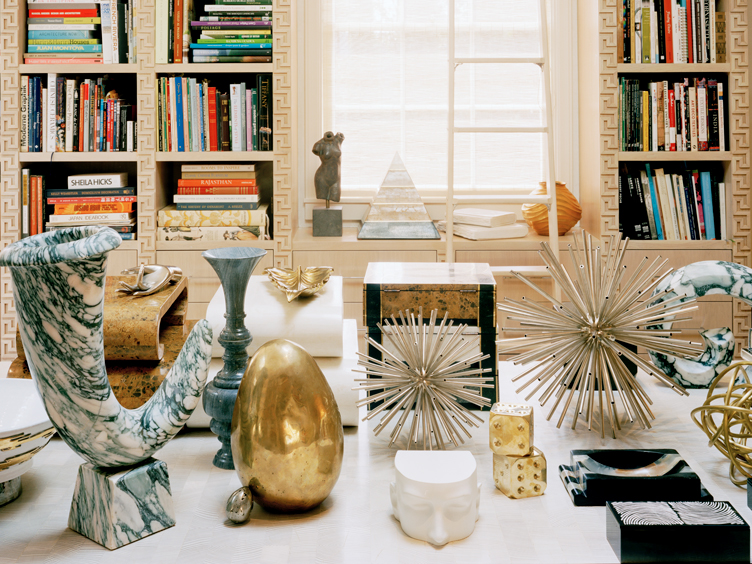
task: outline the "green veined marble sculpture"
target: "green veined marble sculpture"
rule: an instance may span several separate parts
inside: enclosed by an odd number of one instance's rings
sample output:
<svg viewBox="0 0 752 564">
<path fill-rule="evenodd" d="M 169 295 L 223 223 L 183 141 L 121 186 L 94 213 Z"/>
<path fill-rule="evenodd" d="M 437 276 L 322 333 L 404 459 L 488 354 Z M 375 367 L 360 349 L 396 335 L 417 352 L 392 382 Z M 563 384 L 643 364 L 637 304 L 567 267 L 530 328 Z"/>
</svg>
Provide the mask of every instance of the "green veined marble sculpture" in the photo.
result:
<svg viewBox="0 0 752 564">
<path fill-rule="evenodd" d="M 135 464 L 146 459 L 158 450 L 181 429 L 198 403 L 205 384 L 211 354 L 212 330 L 205 320 L 198 322 L 189 336 L 178 358 L 157 392 L 146 404 L 136 410 L 127 410 L 120 405 L 112 392 L 105 369 L 102 325 L 105 275 L 108 252 L 118 247 L 122 240 L 114 230 L 96 225 L 59 230 L 27 238 L 12 244 L 0 253 L 0 266 L 9 267 L 12 275 L 14 296 L 22 340 L 30 371 L 38 387 L 50 419 L 65 442 L 87 461 L 102 467 L 116 467 Z"/>
</svg>

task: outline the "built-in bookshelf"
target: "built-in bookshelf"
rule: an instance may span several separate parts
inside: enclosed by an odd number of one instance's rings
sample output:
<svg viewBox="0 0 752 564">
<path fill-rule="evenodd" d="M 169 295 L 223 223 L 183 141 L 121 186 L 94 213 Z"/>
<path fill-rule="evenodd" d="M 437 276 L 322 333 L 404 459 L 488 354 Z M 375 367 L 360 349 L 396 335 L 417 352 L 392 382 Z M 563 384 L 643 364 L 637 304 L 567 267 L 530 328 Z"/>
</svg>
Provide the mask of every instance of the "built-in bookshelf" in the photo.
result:
<svg viewBox="0 0 752 564">
<path fill-rule="evenodd" d="M 581 117 L 581 155 L 592 148 L 599 156 L 599 170 L 586 171 L 581 181 L 581 195 L 584 211 L 584 227 L 604 238 L 619 232 L 619 172 L 625 163 L 633 167 L 665 168 L 672 171 L 679 167 L 704 170 L 715 170 L 726 188 L 726 240 L 676 241 L 639 240 L 629 246 L 649 256 L 660 254 L 670 259 L 670 265 L 675 268 L 692 261 L 708 259 L 729 260 L 750 266 L 750 215 L 749 198 L 750 182 L 749 153 L 750 133 L 749 129 L 748 4 L 743 0 L 717 0 L 716 7 L 726 18 L 726 62 L 706 63 L 676 63 L 638 64 L 619 62 L 624 30 L 620 17 L 625 4 L 621 1 L 599 0 L 598 31 L 584 40 L 598 46 L 598 60 L 591 73 L 581 67 L 587 78 L 580 81 L 580 87 L 595 88 L 598 94 L 599 113 L 596 121 L 586 116 Z M 620 81 L 622 77 L 648 80 L 667 76 L 669 81 L 685 77 L 714 77 L 723 82 L 725 99 L 726 151 L 624 151 L 620 141 Z M 746 343 L 750 322 L 750 309 L 737 300 L 733 307 L 733 330 L 738 343 Z"/>
<path fill-rule="evenodd" d="M 17 3 L 3 2 L 0 8 L 0 81 L 2 85 L 0 143 L 0 239 L 4 245 L 19 239 L 21 235 L 21 171 L 25 168 L 47 176 L 49 182 L 64 178 L 71 170 L 78 173 L 124 169 L 136 183 L 138 199 L 137 241 L 124 241 L 118 251 L 130 261 L 155 263 L 160 246 L 166 251 L 199 252 L 203 247 L 197 243 L 167 241 L 158 243 L 156 239 L 157 211 L 170 203 L 175 189 L 176 172 L 182 163 L 214 163 L 245 162 L 256 163 L 261 175 L 260 186 L 269 202 L 273 239 L 268 241 L 229 243 L 259 246 L 268 250 L 275 265 L 290 266 L 292 259 L 292 245 L 297 208 L 293 184 L 294 63 L 293 44 L 295 36 L 293 6 L 286 0 L 273 0 L 273 54 L 271 63 L 205 63 L 155 64 L 156 27 L 155 3 L 135 0 L 137 60 L 135 64 L 23 64 L 23 56 L 27 48 L 27 3 L 23 0 Z M 21 76 L 47 73 L 69 76 L 110 75 L 120 81 L 127 81 L 137 104 L 137 152 L 80 153 L 76 152 L 20 153 Z M 164 152 L 158 151 L 158 77 L 170 75 L 205 77 L 214 74 L 220 83 L 226 75 L 240 74 L 253 77 L 261 73 L 272 74 L 272 113 L 273 145 L 271 151 Z M 0 274 L 0 357 L 12 357 L 15 349 L 15 317 L 9 272 L 5 268 Z"/>
</svg>

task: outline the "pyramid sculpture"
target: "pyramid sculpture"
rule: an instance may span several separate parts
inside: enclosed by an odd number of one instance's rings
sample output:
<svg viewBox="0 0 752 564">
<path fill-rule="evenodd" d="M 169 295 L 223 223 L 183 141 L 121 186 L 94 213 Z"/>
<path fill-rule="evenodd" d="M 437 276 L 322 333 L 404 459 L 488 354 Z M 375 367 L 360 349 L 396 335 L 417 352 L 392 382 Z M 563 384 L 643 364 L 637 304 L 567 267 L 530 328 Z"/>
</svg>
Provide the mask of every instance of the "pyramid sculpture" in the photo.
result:
<svg viewBox="0 0 752 564">
<path fill-rule="evenodd" d="M 358 235 L 358 239 L 440 239 L 439 233 L 431 219 L 409 174 L 397 152 L 365 219 Z"/>
</svg>

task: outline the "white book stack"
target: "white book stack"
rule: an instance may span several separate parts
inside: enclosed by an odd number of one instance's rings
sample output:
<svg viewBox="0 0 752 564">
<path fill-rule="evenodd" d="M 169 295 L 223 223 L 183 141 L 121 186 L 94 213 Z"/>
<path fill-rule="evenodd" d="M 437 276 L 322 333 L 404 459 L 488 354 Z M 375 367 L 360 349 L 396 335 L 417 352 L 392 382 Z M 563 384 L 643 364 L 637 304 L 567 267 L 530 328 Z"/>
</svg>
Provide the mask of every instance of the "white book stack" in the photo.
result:
<svg viewBox="0 0 752 564">
<path fill-rule="evenodd" d="M 487 240 L 525 237 L 528 233 L 527 225 L 516 222 L 516 213 L 476 208 L 466 208 L 453 211 L 454 228 L 454 234 L 472 240 Z M 438 224 L 439 230 L 446 232 L 446 222 L 441 220 Z"/>
</svg>

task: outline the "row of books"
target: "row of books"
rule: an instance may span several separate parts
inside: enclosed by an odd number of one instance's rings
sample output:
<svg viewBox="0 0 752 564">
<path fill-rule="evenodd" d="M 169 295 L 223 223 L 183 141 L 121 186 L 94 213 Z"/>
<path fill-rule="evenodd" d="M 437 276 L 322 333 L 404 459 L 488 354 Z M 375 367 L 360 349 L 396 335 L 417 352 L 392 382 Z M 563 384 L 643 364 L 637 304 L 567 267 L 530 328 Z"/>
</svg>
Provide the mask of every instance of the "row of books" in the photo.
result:
<svg viewBox="0 0 752 564">
<path fill-rule="evenodd" d="M 103 152 L 136 151 L 137 142 L 136 106 L 119 97 L 116 91 L 108 88 L 106 75 L 97 79 L 71 79 L 52 73 L 47 73 L 45 88 L 43 76 L 21 76 L 21 152 Z"/>
<path fill-rule="evenodd" d="M 271 62 L 271 41 L 272 9 L 271 0 L 219 0 L 214 4 L 206 4 L 204 8 L 205 14 L 195 20 L 193 4 L 190 0 L 156 0 L 156 60 L 157 64 L 176 63 L 187 63 L 191 51 L 193 62 L 251 62 L 262 63 Z M 198 37 L 194 43 L 192 34 Z"/>
<path fill-rule="evenodd" d="M 160 77 L 159 82 L 158 121 L 158 150 L 167 152 L 244 151 L 272 151 L 272 135 L 271 74 L 257 74 L 255 88 L 247 88 L 245 81 L 229 85 L 229 92 L 220 92 L 218 88 L 209 85 L 208 78 L 199 83 L 196 78 L 180 77 Z"/>
<path fill-rule="evenodd" d="M 23 236 L 33 235 L 48 231 L 83 225 L 104 225 L 115 229 L 124 240 L 136 240 L 136 191 L 134 187 L 128 187 L 128 173 L 109 173 L 70 175 L 67 180 L 67 189 L 46 189 L 44 176 L 30 174 L 30 169 L 22 169 L 22 230 Z"/>
<path fill-rule="evenodd" d="M 624 235 L 634 239 L 685 240 L 699 240 L 726 239 L 726 204 L 725 185 L 713 172 L 687 169 L 671 173 L 661 168 L 652 169 L 648 163 L 642 167 L 629 167 L 623 162 L 619 176 L 620 229 Z"/>
<path fill-rule="evenodd" d="M 723 84 L 713 79 L 685 79 L 681 82 L 660 81 L 650 82 L 620 77 L 620 136 L 620 151 L 726 151 L 725 104 Z"/>
<path fill-rule="evenodd" d="M 199 37 L 190 44 L 191 55 L 193 63 L 227 62 L 271 63 L 272 47 L 272 9 L 271 0 L 222 0 L 216 4 L 208 4 L 204 6 L 205 14 L 191 24 L 193 35 Z"/>
<path fill-rule="evenodd" d="M 58 0 L 29 0 L 28 5 L 27 34 L 27 51 L 24 56 L 24 63 L 31 64 L 67 63 L 72 64 L 101 64 L 136 63 L 135 9 L 133 0 L 101 0 L 95 3 L 79 2 L 62 2 Z"/>
<path fill-rule="evenodd" d="M 622 0 L 622 7 L 620 21 L 621 32 L 618 37 L 617 54 L 618 62 L 630 63 L 726 63 L 726 13 L 717 9 L 715 0 Z"/>
<path fill-rule="evenodd" d="M 206 241 L 225 240 L 262 239 L 268 238 L 267 204 L 260 204 L 255 165 L 251 164 L 191 164 L 182 166 L 173 205 L 159 211 L 157 221 L 158 240 L 202 240 Z"/>
</svg>

